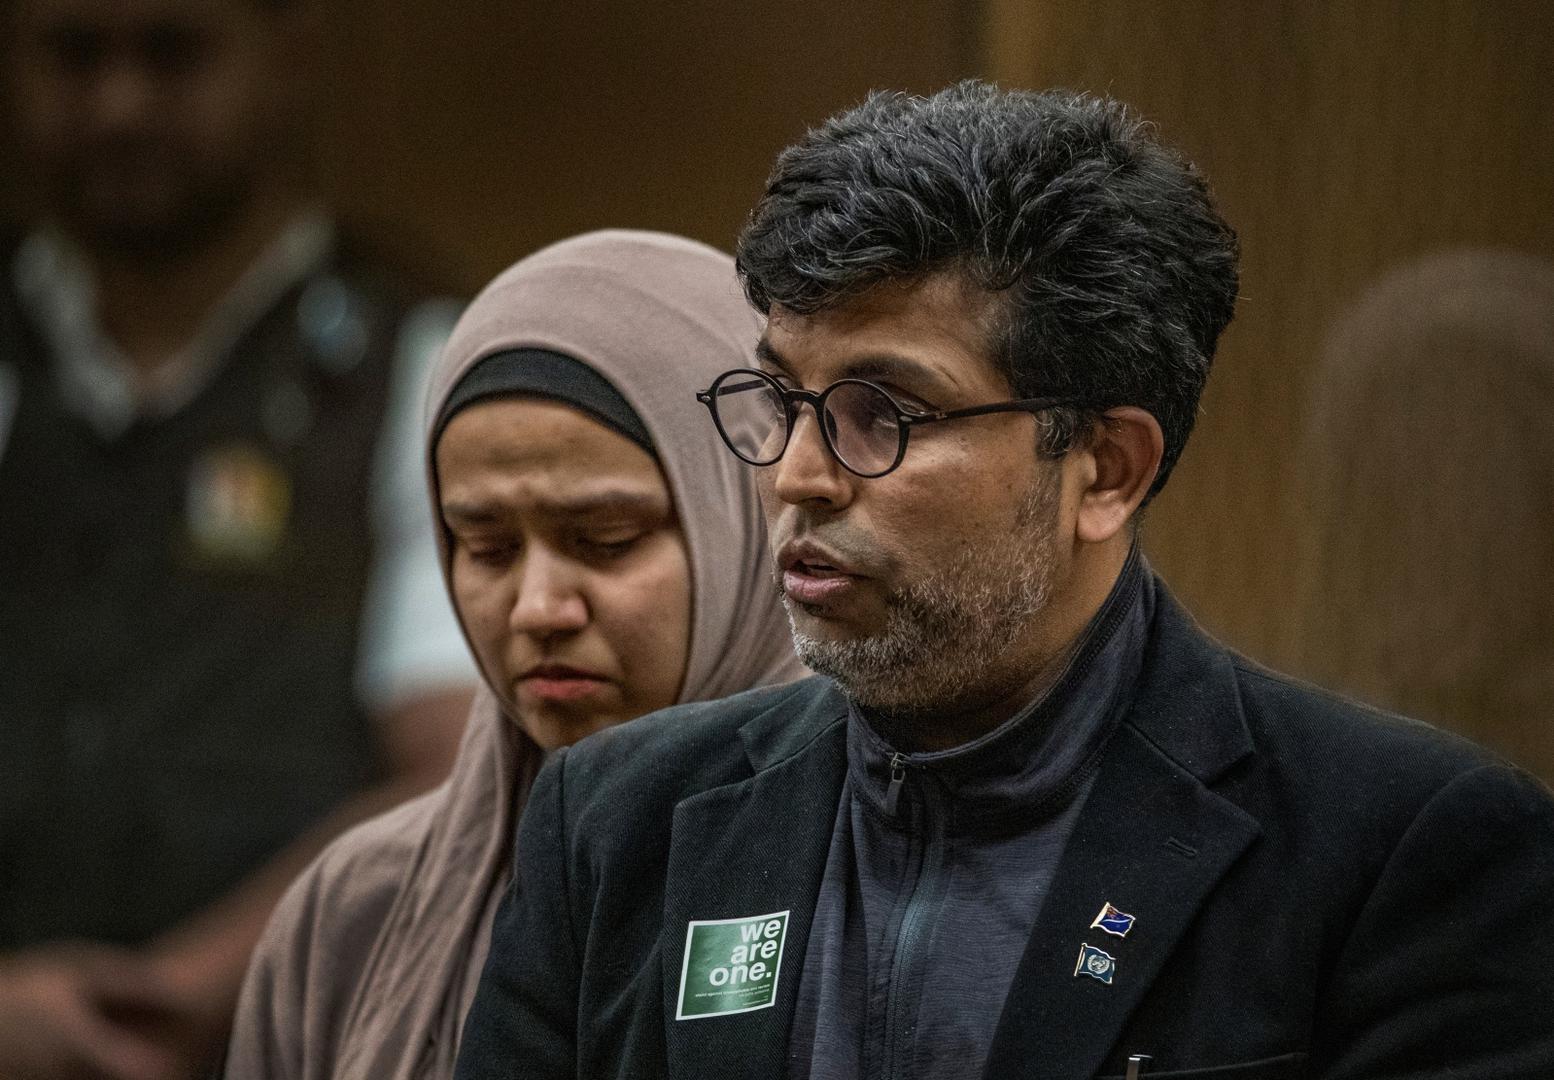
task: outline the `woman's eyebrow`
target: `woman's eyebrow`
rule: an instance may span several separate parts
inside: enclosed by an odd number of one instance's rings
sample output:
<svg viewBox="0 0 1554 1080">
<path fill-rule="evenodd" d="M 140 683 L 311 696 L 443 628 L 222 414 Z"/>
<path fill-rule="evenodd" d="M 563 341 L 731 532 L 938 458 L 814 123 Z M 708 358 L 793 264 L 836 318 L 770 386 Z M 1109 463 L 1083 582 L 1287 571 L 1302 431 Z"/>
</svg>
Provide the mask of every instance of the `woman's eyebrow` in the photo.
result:
<svg viewBox="0 0 1554 1080">
<path fill-rule="evenodd" d="M 638 515 L 663 514 L 668 508 L 663 497 L 652 492 L 621 489 L 608 489 L 599 491 L 539 497 L 526 505 L 525 510 L 556 517 L 597 515 L 615 513 Z M 445 520 L 463 525 L 488 525 L 504 520 L 513 509 L 498 501 L 450 501 L 441 506 Z"/>
<path fill-rule="evenodd" d="M 570 494 L 558 497 L 546 497 L 538 501 L 538 508 L 548 513 L 581 516 L 609 513 L 654 514 L 663 512 L 666 508 L 666 500 L 660 495 L 651 492 L 617 489 L 597 492 Z"/>
<path fill-rule="evenodd" d="M 484 525 L 497 521 L 501 516 L 494 504 L 486 502 L 479 503 L 454 501 L 441 503 L 441 515 L 447 521 L 470 525 Z"/>
</svg>

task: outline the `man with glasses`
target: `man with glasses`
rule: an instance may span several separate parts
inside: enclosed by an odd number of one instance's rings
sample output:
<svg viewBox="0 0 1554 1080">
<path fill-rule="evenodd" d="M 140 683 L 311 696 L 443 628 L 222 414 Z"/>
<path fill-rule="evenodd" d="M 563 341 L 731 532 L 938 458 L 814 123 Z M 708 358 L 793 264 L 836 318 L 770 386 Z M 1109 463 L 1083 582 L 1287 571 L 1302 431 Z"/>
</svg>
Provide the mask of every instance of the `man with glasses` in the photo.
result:
<svg viewBox="0 0 1554 1080">
<path fill-rule="evenodd" d="M 1139 512 L 1162 488 L 1182 451 L 1237 286 L 1236 243 L 1198 175 L 1115 102 L 965 84 L 925 99 L 879 94 L 784 151 L 740 241 L 739 264 L 749 299 L 769 317 L 756 369 L 729 371 L 698 396 L 730 450 L 759 472 L 776 576 L 802 657 L 823 679 L 670 711 L 558 754 L 536 783 L 518 841 L 515 885 L 496 917 L 490 959 L 465 1031 L 460 1077 L 861 1077 L 1528 1077 L 1554 1074 L 1554 801 L 1534 782 L 1474 747 L 1417 724 L 1376 714 L 1257 668 L 1204 636 L 1147 567 L 1136 546 Z"/>
</svg>

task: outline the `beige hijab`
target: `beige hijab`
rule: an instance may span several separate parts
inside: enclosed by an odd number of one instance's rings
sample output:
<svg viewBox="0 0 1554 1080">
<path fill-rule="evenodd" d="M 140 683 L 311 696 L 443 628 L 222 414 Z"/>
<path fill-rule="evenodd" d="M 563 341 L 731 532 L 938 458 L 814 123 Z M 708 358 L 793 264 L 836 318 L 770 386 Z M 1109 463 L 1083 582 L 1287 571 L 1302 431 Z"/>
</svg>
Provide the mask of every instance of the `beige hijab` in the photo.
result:
<svg viewBox="0 0 1554 1080">
<path fill-rule="evenodd" d="M 490 917 L 509 878 L 510 843 L 541 753 L 485 690 L 475 703 L 451 779 L 431 794 L 364 825 L 336 842 L 289 892 L 262 942 L 243 992 L 228 1067 L 228 1077 L 371 1078 L 451 1077 L 460 1026 L 487 950 Z M 559 352 L 586 362 L 610 381 L 637 413 L 652 436 L 687 542 L 692 579 L 692 630 L 682 701 L 709 699 L 806 674 L 793 655 L 786 620 L 770 581 L 764 529 L 749 472 L 723 446 L 693 393 L 729 367 L 749 366 L 761 327 L 742 297 L 728 256 L 686 239 L 654 233 L 609 230 L 566 240 L 519 262 L 486 287 L 460 320 L 432 378 L 426 415 L 428 433 L 450 392 L 475 362 L 500 351 L 528 347 Z M 429 451 L 428 468 L 436 514 L 435 468 Z"/>
</svg>

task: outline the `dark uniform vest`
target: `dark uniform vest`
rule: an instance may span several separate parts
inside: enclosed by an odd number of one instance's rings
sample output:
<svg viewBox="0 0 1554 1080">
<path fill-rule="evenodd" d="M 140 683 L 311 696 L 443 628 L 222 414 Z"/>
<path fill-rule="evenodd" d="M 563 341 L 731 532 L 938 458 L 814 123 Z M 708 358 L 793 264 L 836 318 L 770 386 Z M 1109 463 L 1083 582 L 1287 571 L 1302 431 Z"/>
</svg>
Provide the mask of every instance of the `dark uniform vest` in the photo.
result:
<svg viewBox="0 0 1554 1080">
<path fill-rule="evenodd" d="M 61 402 L 52 358 L 12 292 L 10 255 L 0 246 L 0 363 L 14 367 L 20 391 L 9 436 L 0 452 L 0 950 L 65 937 L 139 943 L 206 905 L 373 776 L 376 743 L 353 693 L 358 631 L 371 556 L 370 481 L 400 322 L 420 296 L 380 266 L 347 246 L 246 332 L 215 379 L 174 417 L 138 423 L 110 442 Z"/>
</svg>

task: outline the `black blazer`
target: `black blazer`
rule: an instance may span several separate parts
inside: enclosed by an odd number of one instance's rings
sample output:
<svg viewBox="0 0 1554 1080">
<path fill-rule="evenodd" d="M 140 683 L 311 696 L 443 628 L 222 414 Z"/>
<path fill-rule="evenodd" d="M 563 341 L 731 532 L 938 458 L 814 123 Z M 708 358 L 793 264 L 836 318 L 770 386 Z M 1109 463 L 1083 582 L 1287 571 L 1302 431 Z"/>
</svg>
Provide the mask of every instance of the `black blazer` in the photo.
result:
<svg viewBox="0 0 1554 1080">
<path fill-rule="evenodd" d="M 1162 588 L 1137 695 L 1106 754 L 1017 969 L 984 1076 L 998 1080 L 1123 1076 L 1129 1054 L 1152 1054 L 1148 1075 L 1243 1080 L 1289 1077 L 1554 1079 L 1554 804 L 1545 788 L 1468 743 L 1418 723 L 1380 714 L 1258 668 L 1208 639 Z M 790 1019 L 844 774 L 844 700 L 830 682 L 819 679 L 676 708 L 592 737 L 549 763 L 536 782 L 520 831 L 516 878 L 496 917 L 490 957 L 462 1039 L 458 1078 L 786 1078 Z M 674 1019 L 687 922 L 756 915 L 791 909 L 773 1007 L 686 1022 Z M 1082 942 L 1102 946 L 1117 960 L 1112 984 L 1074 974 Z M 1137 917 L 1132 932 L 1120 940 L 1089 927 L 1105 902 Z"/>
</svg>

